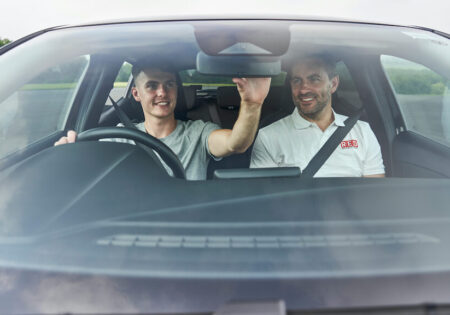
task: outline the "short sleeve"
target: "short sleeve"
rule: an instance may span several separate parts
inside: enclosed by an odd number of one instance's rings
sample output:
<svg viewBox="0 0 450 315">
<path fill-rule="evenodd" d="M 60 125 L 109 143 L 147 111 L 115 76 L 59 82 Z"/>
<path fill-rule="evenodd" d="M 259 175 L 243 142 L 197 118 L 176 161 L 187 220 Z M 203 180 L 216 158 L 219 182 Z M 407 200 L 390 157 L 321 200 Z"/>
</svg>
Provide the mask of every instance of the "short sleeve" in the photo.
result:
<svg viewBox="0 0 450 315">
<path fill-rule="evenodd" d="M 201 137 L 202 139 L 201 140 L 204 145 L 206 149 L 206 153 L 212 158 L 217 161 L 219 161 L 223 158 L 217 157 L 216 157 L 212 154 L 211 153 L 209 149 L 208 139 L 211 133 L 216 130 L 220 129 L 220 125 L 219 127 L 217 124 L 210 122 L 206 122 L 202 131 Z"/>
<path fill-rule="evenodd" d="M 364 137 L 367 144 L 366 153 L 363 165 L 362 174 L 363 176 L 380 174 L 384 174 L 385 172 L 380 146 L 377 139 L 375 135 L 368 124 L 366 124 L 364 130 Z"/>
<path fill-rule="evenodd" d="M 250 168 L 259 168 L 276 167 L 278 166 L 274 161 L 268 150 L 264 140 L 265 138 L 261 131 L 257 137 L 254 144 L 251 156 Z"/>
</svg>

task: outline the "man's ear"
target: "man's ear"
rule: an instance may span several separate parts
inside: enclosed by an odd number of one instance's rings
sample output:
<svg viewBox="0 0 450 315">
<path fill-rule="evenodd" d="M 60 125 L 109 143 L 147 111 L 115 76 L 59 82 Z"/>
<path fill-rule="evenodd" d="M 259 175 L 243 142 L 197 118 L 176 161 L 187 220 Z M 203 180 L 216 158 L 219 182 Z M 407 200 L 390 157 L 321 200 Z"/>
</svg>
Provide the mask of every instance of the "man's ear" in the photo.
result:
<svg viewBox="0 0 450 315">
<path fill-rule="evenodd" d="M 140 102 L 141 100 L 137 89 L 135 88 L 137 87 L 132 87 L 131 92 L 134 98 L 137 102 Z"/>
<path fill-rule="evenodd" d="M 337 90 L 339 83 L 339 75 L 334 76 L 331 80 L 331 93 L 333 93 Z"/>
</svg>

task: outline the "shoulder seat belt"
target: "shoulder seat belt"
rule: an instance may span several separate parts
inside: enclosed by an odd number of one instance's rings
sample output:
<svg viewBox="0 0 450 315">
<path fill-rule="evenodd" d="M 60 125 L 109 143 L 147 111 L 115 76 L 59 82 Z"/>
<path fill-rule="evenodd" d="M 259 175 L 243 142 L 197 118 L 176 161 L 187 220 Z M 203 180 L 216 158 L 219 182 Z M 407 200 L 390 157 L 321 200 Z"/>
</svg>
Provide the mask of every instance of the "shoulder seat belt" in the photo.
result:
<svg viewBox="0 0 450 315">
<path fill-rule="evenodd" d="M 356 123 L 361 115 L 362 109 L 360 109 L 356 114 L 351 117 L 348 117 L 344 122 L 344 126 L 338 127 L 335 131 L 311 160 L 301 174 L 302 177 L 307 177 L 312 178 L 320 168 L 328 159 L 335 150 L 340 143 L 353 127 Z"/>
<path fill-rule="evenodd" d="M 220 126 L 221 126 L 221 122 L 216 105 L 214 102 L 210 102 L 208 105 L 208 110 L 211 118 L 214 123 Z"/>
</svg>

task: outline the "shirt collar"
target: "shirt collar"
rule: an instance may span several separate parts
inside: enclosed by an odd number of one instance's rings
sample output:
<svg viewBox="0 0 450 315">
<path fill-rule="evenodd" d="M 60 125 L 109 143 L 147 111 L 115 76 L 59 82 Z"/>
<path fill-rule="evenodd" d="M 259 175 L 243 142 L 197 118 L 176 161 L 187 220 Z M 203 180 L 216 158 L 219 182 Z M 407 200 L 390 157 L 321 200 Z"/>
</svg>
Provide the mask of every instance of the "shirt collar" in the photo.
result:
<svg viewBox="0 0 450 315">
<path fill-rule="evenodd" d="M 333 109 L 334 118 L 335 116 L 334 124 L 338 125 L 336 126 L 344 127 L 345 125 L 344 123 L 347 118 L 346 116 L 339 114 L 337 114 Z"/>
<path fill-rule="evenodd" d="M 291 116 L 295 129 L 305 129 L 313 125 L 312 124 L 310 121 L 309 121 L 303 118 L 298 112 L 297 108 L 295 108 L 291 115 Z"/>
<path fill-rule="evenodd" d="M 313 125 L 313 123 L 303 118 L 298 112 L 297 108 L 296 107 L 291 115 L 294 126 L 297 129 L 304 129 L 309 127 Z M 334 124 L 338 126 L 343 127 L 345 126 L 344 122 L 347 117 L 343 115 L 337 114 L 333 109 L 333 114 L 335 118 L 335 119 L 332 124 Z"/>
</svg>

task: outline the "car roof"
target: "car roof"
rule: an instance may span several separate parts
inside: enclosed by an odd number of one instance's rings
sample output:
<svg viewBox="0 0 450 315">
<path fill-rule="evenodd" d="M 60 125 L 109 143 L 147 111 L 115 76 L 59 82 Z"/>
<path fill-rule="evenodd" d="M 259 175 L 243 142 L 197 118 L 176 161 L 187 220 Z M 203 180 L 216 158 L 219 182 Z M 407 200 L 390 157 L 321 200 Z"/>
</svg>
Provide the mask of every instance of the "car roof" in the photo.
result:
<svg viewBox="0 0 450 315">
<path fill-rule="evenodd" d="M 237 14 L 200 14 L 158 15 L 143 17 L 103 20 L 89 22 L 76 24 L 68 24 L 49 27 L 35 32 L 14 41 L 0 48 L 0 54 L 5 52 L 22 43 L 34 37 L 47 32 L 55 30 L 81 27 L 132 23 L 149 22 L 165 22 L 188 21 L 203 21 L 226 20 L 265 20 L 319 22 L 330 22 L 354 24 L 365 25 L 404 27 L 426 30 L 450 39 L 450 34 L 442 31 L 415 25 L 405 25 L 376 21 L 353 19 L 339 17 L 307 15 L 285 14 L 275 13 L 277 14 L 259 14 L 255 13 Z"/>
<path fill-rule="evenodd" d="M 356 23 L 354 24 L 367 24 L 385 26 L 414 27 L 412 28 L 424 28 L 416 25 L 406 25 L 391 23 L 385 23 L 378 21 L 372 20 L 354 19 L 331 16 L 302 15 L 288 14 L 281 14 L 219 14 L 175 15 L 164 15 L 130 18 L 103 20 L 89 22 L 77 24 L 70 24 L 53 27 L 53 29 L 72 27 L 102 25 L 127 23 L 144 22 L 182 21 L 197 20 L 211 21 L 216 20 L 283 20 L 323 22 Z M 429 28 L 425 28 L 431 30 L 435 31 Z"/>
</svg>

